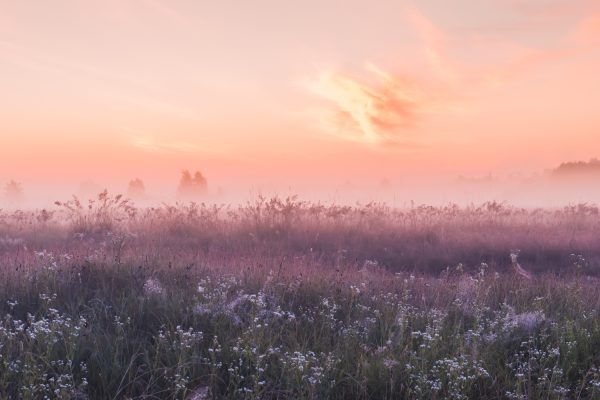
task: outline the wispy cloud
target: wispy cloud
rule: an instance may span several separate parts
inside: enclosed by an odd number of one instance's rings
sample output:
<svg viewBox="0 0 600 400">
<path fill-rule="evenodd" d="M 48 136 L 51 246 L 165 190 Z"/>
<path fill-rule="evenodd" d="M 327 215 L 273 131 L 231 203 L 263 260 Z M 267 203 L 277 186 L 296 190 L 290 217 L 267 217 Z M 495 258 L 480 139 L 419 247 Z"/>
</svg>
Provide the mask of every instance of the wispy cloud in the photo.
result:
<svg viewBox="0 0 600 400">
<path fill-rule="evenodd" d="M 424 116 L 440 112 L 464 111 L 468 105 L 468 99 L 475 99 L 477 94 L 485 89 L 520 77 L 533 70 L 573 56 L 600 43 L 600 13 L 589 13 L 580 20 L 579 24 L 554 45 L 543 48 L 530 47 L 513 40 L 488 37 L 481 33 L 468 33 L 464 31 L 450 35 L 442 29 L 415 6 L 407 6 L 404 16 L 420 40 L 420 49 L 426 65 L 416 74 L 390 72 L 368 63 L 364 71 L 358 74 L 340 70 L 323 72 L 307 84 L 310 91 L 326 101 L 319 113 L 320 123 L 329 131 L 345 139 L 372 144 L 383 144 L 397 143 L 407 139 Z"/>
<path fill-rule="evenodd" d="M 447 49 L 448 41 L 448 37 L 433 21 L 428 18 L 416 7 L 406 7 L 406 18 L 421 40 L 421 47 L 432 73 L 439 79 L 447 81 L 456 79 L 456 67 L 453 63 Z"/>
<path fill-rule="evenodd" d="M 178 140 L 169 140 L 156 138 L 156 135 L 149 134 L 129 127 L 124 126 L 117 128 L 126 134 L 127 141 L 126 144 L 133 147 L 146 152 L 159 153 L 188 153 L 211 152 L 208 147 L 186 141 Z"/>
<path fill-rule="evenodd" d="M 422 115 L 444 108 L 452 101 L 448 88 L 455 84 L 458 78 L 457 68 L 448 55 L 447 45 L 448 39 L 445 33 L 416 7 L 407 7 L 405 11 L 406 19 L 420 38 L 422 52 L 431 77 L 426 77 L 387 71 L 368 62 L 360 75 L 337 71 L 324 72 L 307 85 L 310 91 L 328 101 L 329 105 L 320 114 L 320 122 L 328 131 L 347 139 L 372 144 L 397 144 L 406 140 L 405 134 L 413 129 Z"/>
<path fill-rule="evenodd" d="M 368 62 L 360 75 L 337 71 L 324 72 L 307 85 L 310 91 L 328 101 L 329 105 L 320 114 L 320 122 L 328 131 L 347 139 L 372 144 L 397 144 L 406 139 L 405 134 L 413 129 L 422 115 L 445 108 L 452 102 L 449 89 L 458 79 L 456 67 L 447 53 L 447 35 L 429 19 L 415 7 L 407 7 L 405 16 L 421 40 L 421 49 L 431 76 L 426 79 L 422 76 L 387 71 Z"/>
<path fill-rule="evenodd" d="M 200 146 L 188 142 L 178 141 L 159 141 L 153 138 L 145 136 L 133 136 L 131 139 L 131 145 L 134 147 L 147 152 L 164 153 L 195 153 L 205 151 L 207 150 Z"/>
<path fill-rule="evenodd" d="M 360 78 L 338 73 L 331 72 L 323 73 L 316 81 L 309 83 L 310 90 L 328 101 L 333 105 L 323 122 L 343 136 L 350 139 L 371 143 L 375 143 L 385 140 L 392 140 L 394 131 L 399 128 L 409 126 L 414 122 L 417 113 L 423 109 L 426 101 L 425 95 L 414 82 L 404 78 L 390 74 L 378 68 L 372 64 L 367 64 L 365 74 Z"/>
</svg>

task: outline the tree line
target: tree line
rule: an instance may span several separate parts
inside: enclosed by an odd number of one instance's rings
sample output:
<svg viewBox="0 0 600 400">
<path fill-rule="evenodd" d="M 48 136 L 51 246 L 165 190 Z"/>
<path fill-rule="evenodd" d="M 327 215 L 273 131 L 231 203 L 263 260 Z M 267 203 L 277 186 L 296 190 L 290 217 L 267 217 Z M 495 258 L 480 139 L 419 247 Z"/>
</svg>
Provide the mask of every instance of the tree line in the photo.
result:
<svg viewBox="0 0 600 400">
<path fill-rule="evenodd" d="M 176 189 L 176 194 L 178 199 L 191 201 L 200 199 L 208 194 L 208 181 L 202 172 L 196 171 L 193 173 L 188 170 L 182 170 L 178 185 Z M 22 183 L 12 179 L 3 186 L 2 195 L 8 204 L 13 205 L 19 205 L 25 200 L 25 192 Z M 144 200 L 147 196 L 145 182 L 139 178 L 135 178 L 129 181 L 127 189 L 127 196 L 134 200 Z"/>
</svg>

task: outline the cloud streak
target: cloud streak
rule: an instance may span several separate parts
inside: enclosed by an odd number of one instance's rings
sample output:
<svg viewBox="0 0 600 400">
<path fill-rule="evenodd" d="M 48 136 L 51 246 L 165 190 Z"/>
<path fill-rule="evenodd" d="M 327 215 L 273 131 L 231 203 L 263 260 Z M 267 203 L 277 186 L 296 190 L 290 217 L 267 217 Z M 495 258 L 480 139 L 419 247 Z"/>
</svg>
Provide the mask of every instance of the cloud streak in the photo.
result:
<svg viewBox="0 0 600 400">
<path fill-rule="evenodd" d="M 199 144 L 178 140 L 165 140 L 164 138 L 158 139 L 155 136 L 142 131 L 125 126 L 116 128 L 126 134 L 126 145 L 130 146 L 142 151 L 152 153 L 197 153 L 201 152 L 205 153 L 211 151 L 205 146 L 200 146 Z"/>
<path fill-rule="evenodd" d="M 451 102 L 446 88 L 454 84 L 457 79 L 456 68 L 447 53 L 446 46 L 447 38 L 445 33 L 415 7 L 408 7 L 406 11 L 406 18 L 421 40 L 423 53 L 432 79 L 425 80 L 414 76 L 389 72 L 371 63 L 367 63 L 362 74 L 358 76 L 336 71 L 323 73 L 307 85 L 310 91 L 329 103 L 320 114 L 321 125 L 330 132 L 346 139 L 371 144 L 397 144 L 404 139 L 401 134 L 406 134 L 415 127 L 421 115 L 445 107 L 444 103 Z"/>
<path fill-rule="evenodd" d="M 158 153 L 196 153 L 206 150 L 200 146 L 188 142 L 180 141 L 157 141 L 151 137 L 138 135 L 131 137 L 131 145 L 136 148 L 147 152 Z"/>
<path fill-rule="evenodd" d="M 388 73 L 371 64 L 366 64 L 366 74 L 360 78 L 342 74 L 330 72 L 322 74 L 317 80 L 309 84 L 309 90 L 328 101 L 333 105 L 325 117 L 326 124 L 331 128 L 339 130 L 339 134 L 351 139 L 368 143 L 375 143 L 393 139 L 393 132 L 397 129 L 412 125 L 417 115 L 424 107 L 425 103 L 424 94 L 414 82 Z"/>
</svg>

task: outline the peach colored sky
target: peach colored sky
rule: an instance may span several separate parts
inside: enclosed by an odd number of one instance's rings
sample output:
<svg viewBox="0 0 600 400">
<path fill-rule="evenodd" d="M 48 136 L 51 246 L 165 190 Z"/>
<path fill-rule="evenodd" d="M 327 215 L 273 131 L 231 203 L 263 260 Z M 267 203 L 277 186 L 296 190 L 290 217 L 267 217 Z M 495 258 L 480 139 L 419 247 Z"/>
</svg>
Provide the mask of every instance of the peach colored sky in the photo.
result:
<svg viewBox="0 0 600 400">
<path fill-rule="evenodd" d="M 89 179 L 100 182 L 125 182 L 136 176 L 151 182 L 176 181 L 181 168 L 202 169 L 213 185 L 372 182 L 386 178 L 393 182 L 415 178 L 537 171 L 563 162 L 600 156 L 600 2 L 572 0 L 399 1 L 307 0 L 299 2 L 274 1 L 122 0 L 82 1 L 78 0 L 30 1 L 0 0 L 0 182 L 13 178 L 33 184 L 76 184 Z"/>
</svg>

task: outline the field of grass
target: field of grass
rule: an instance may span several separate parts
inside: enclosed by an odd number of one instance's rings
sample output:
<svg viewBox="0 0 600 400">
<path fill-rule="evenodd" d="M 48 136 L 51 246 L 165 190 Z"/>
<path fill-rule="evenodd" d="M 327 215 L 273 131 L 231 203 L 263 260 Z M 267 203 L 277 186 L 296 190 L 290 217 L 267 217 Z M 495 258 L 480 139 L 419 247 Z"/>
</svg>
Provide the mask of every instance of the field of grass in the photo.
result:
<svg viewBox="0 0 600 400">
<path fill-rule="evenodd" d="M 104 193 L 88 205 L 74 199 L 41 211 L 0 211 L 0 399 L 206 399 L 211 398 L 284 399 L 600 399 L 600 215 L 597 207 L 583 204 L 559 209 L 520 209 L 496 203 L 467 207 L 414 206 L 395 210 L 383 204 L 344 206 L 307 203 L 294 199 L 263 199 L 241 206 L 210 206 L 199 204 L 136 208 L 123 199 Z M 534 276 L 530 281 L 512 271 L 511 254 Z"/>
</svg>

